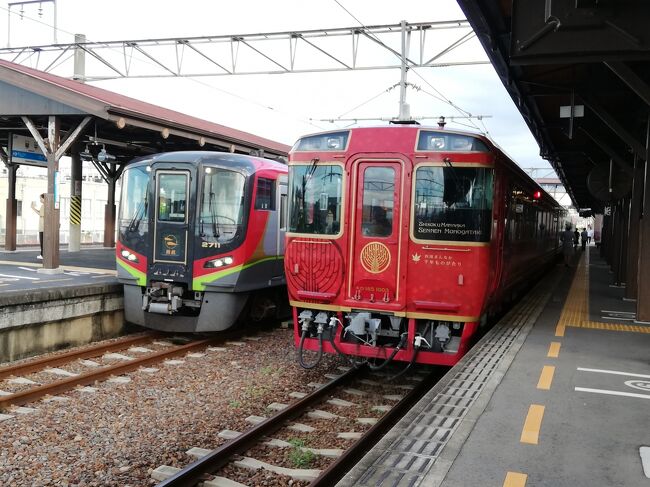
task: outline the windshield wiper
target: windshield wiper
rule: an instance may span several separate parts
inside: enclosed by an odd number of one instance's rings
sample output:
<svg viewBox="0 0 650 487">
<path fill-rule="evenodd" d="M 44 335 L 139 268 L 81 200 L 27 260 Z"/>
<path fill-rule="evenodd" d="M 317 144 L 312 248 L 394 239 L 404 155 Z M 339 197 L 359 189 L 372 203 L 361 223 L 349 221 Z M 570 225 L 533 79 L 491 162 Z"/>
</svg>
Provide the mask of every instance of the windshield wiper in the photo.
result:
<svg viewBox="0 0 650 487">
<path fill-rule="evenodd" d="M 218 224 L 218 220 L 213 208 L 213 200 L 214 196 L 213 189 L 213 179 L 211 176 L 210 180 L 209 197 L 209 209 L 211 216 L 212 221 L 213 237 L 218 239 L 220 235 Z"/>
<path fill-rule="evenodd" d="M 147 212 L 148 205 L 149 187 L 148 183 L 145 192 L 145 196 L 144 200 L 140 201 L 136 210 L 133 217 L 129 223 L 128 227 L 128 231 L 134 231 L 138 230 L 140 222 Z"/>
<path fill-rule="evenodd" d="M 452 164 L 450 157 L 446 157 L 442 160 L 445 164 L 450 170 L 455 183 L 457 187 L 455 193 L 461 189 L 461 182 L 460 178 L 459 178 L 455 168 Z M 460 201 L 456 201 L 456 197 L 454 197 L 454 200 L 452 204 L 456 204 Z"/>
</svg>

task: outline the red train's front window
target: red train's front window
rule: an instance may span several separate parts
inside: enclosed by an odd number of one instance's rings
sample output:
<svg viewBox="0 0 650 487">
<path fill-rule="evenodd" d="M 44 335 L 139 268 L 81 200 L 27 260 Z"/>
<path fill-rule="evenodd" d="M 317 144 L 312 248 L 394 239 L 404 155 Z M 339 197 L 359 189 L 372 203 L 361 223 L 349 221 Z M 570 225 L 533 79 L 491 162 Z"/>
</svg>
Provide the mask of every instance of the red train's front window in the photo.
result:
<svg viewBox="0 0 650 487">
<path fill-rule="evenodd" d="M 336 235 L 341 231 L 342 214 L 343 168 L 338 165 L 320 165 L 316 163 L 292 164 L 289 169 L 289 231 L 294 233 L 326 235 Z"/>
<path fill-rule="evenodd" d="M 490 242 L 493 189 L 493 170 L 489 168 L 473 167 L 456 167 L 451 165 L 446 166 L 436 165 L 425 165 L 417 168 L 415 182 L 413 221 L 413 235 L 416 239 L 467 242 Z"/>
</svg>

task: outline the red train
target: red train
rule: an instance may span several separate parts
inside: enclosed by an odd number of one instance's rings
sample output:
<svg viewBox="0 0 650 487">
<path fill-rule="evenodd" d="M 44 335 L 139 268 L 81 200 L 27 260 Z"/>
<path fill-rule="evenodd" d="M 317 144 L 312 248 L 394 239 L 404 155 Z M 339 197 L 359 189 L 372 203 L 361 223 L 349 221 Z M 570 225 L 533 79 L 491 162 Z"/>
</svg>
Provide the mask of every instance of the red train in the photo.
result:
<svg viewBox="0 0 650 487">
<path fill-rule="evenodd" d="M 563 209 L 495 145 L 481 135 L 410 125 L 394 125 L 385 127 L 352 129 L 306 136 L 296 141 L 289 158 L 289 210 L 285 257 L 285 271 L 301 365 L 313 367 L 324 352 L 364 358 L 379 367 L 393 360 L 430 364 L 453 365 L 467 352 L 477 328 L 557 256 L 564 215 Z M 308 363 L 303 350 L 318 351 L 317 360 Z"/>
</svg>

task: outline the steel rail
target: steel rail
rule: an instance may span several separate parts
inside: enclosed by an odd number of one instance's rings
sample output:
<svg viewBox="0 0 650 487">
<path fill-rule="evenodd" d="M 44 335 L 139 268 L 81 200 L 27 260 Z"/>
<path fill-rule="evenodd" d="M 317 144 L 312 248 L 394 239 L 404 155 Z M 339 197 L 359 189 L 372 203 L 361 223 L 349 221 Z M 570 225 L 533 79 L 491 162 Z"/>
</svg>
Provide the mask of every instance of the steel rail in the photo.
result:
<svg viewBox="0 0 650 487">
<path fill-rule="evenodd" d="M 322 487 L 335 485 L 365 455 L 397 421 L 403 417 L 412 407 L 449 369 L 439 367 L 435 369 L 391 409 L 379 418 L 378 422 L 374 425 L 356 442 L 331 464 L 315 479 L 308 485 L 312 487 Z"/>
<path fill-rule="evenodd" d="M 28 390 L 0 397 L 0 410 L 10 405 L 18 405 L 31 402 L 44 396 L 67 391 L 79 385 L 87 385 L 116 375 L 120 375 L 143 366 L 149 365 L 174 356 L 221 341 L 224 339 L 211 338 L 193 342 L 166 350 L 162 350 L 139 358 L 135 358 L 123 363 L 105 367 L 82 374 L 39 386 Z"/>
<path fill-rule="evenodd" d="M 204 457 L 192 463 L 171 477 L 159 483 L 156 487 L 193 487 L 203 479 L 204 475 L 218 470 L 230 462 L 233 455 L 239 454 L 249 449 L 260 441 L 262 437 L 267 436 L 281 428 L 283 424 L 303 414 L 307 408 L 334 389 L 349 382 L 359 374 L 362 369 L 352 369 L 325 385 L 245 432 L 236 438 L 222 445 Z"/>
<path fill-rule="evenodd" d="M 71 362 L 73 360 L 95 357 L 104 353 L 122 349 L 149 341 L 152 339 L 159 338 L 161 335 L 157 333 L 146 332 L 121 338 L 110 343 L 105 343 L 66 352 L 60 354 L 0 368 L 0 379 L 14 375 L 22 375 L 34 372 L 42 369 L 46 367 L 51 367 Z"/>
</svg>

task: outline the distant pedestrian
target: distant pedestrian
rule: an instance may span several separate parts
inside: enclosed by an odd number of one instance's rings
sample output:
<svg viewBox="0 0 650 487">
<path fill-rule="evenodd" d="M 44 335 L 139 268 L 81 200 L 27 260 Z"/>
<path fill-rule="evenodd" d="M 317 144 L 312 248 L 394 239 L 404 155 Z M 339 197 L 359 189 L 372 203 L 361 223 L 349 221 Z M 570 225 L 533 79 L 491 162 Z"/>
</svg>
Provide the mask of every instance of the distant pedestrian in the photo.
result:
<svg viewBox="0 0 650 487">
<path fill-rule="evenodd" d="M 565 225 L 565 230 L 560 236 L 564 258 L 564 262 L 566 267 L 570 267 L 570 260 L 573 255 L 574 251 L 574 238 L 575 240 L 574 232 L 571 231 L 571 224 L 567 223 Z"/>
<path fill-rule="evenodd" d="M 32 202 L 31 207 L 39 216 L 39 233 L 40 253 L 37 257 L 38 261 L 43 259 L 43 247 L 44 225 L 44 219 L 45 213 L 44 204 L 45 194 L 40 194 L 40 207 L 37 207 L 35 202 Z"/>
<path fill-rule="evenodd" d="M 577 228 L 577 226 L 574 232 L 574 237 L 573 244 L 575 249 L 577 250 L 578 245 L 580 236 L 580 234 Z"/>
<path fill-rule="evenodd" d="M 590 245 L 591 241 L 593 237 L 593 228 L 590 226 L 587 231 L 588 238 L 587 239 L 588 244 Z"/>
<path fill-rule="evenodd" d="M 581 240 L 582 250 L 584 251 L 586 248 L 587 241 L 588 237 L 588 233 L 586 229 L 584 227 L 581 233 Z"/>
</svg>

